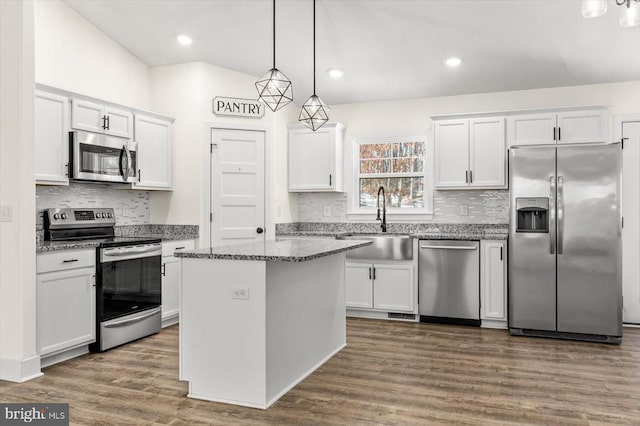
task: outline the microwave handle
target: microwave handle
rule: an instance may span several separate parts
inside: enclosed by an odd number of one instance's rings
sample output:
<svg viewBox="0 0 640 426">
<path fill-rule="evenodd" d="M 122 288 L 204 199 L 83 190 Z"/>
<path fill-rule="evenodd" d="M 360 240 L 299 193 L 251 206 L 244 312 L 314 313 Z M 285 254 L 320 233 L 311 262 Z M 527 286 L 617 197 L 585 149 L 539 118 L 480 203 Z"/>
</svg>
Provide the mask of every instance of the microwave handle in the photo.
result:
<svg viewBox="0 0 640 426">
<path fill-rule="evenodd" d="M 121 167 L 121 173 L 125 182 L 127 182 L 129 177 L 130 170 L 131 156 L 128 148 L 126 144 L 126 142 L 123 146 L 121 153 L 121 159 L 123 154 L 126 155 L 126 167 Z"/>
<path fill-rule="evenodd" d="M 125 154 L 125 147 L 123 147 L 120 152 L 119 159 L 119 163 L 118 163 L 120 175 L 124 177 L 125 173 L 123 169 L 123 158 Z"/>
<path fill-rule="evenodd" d="M 126 153 L 127 159 L 127 167 L 125 181 L 128 181 L 130 174 L 133 170 L 132 158 L 131 153 L 126 144 L 125 144 L 124 148 Z"/>
</svg>

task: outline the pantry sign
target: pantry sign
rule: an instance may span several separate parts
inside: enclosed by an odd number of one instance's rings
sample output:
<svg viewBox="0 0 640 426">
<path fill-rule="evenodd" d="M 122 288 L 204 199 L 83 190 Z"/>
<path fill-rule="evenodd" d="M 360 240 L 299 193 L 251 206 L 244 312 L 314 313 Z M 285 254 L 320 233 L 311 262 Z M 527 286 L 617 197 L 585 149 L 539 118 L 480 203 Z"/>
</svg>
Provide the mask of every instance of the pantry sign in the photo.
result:
<svg viewBox="0 0 640 426">
<path fill-rule="evenodd" d="M 218 116 L 231 116 L 255 118 L 260 118 L 264 115 L 265 109 L 265 104 L 257 100 L 237 98 L 215 97 L 213 100 L 213 113 Z"/>
</svg>

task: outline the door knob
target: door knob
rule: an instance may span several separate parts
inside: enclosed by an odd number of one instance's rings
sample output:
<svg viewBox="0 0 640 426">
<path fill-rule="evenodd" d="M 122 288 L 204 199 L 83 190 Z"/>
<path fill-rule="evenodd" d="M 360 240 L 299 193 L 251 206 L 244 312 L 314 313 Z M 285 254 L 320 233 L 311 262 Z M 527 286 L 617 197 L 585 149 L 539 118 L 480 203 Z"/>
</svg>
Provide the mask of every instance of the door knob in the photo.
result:
<svg viewBox="0 0 640 426">
<path fill-rule="evenodd" d="M 260 227 L 259 226 L 256 230 L 256 231 L 258 234 L 262 234 L 264 231 L 264 229 Z"/>
</svg>

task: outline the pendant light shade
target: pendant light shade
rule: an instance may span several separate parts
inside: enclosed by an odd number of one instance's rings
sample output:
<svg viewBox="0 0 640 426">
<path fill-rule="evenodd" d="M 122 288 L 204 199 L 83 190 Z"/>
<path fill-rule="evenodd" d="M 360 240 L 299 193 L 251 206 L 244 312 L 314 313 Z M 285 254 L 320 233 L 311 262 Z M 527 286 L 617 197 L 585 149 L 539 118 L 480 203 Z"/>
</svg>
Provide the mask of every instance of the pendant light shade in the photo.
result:
<svg viewBox="0 0 640 426">
<path fill-rule="evenodd" d="M 584 18 L 595 18 L 604 15 L 607 11 L 607 0 L 582 0 L 581 7 L 581 13 Z"/>
<path fill-rule="evenodd" d="M 329 108 L 316 94 L 315 61 L 315 0 L 313 0 L 313 94 L 302 106 L 299 117 L 299 121 L 313 131 L 317 130 L 325 124 L 329 119 Z"/>
<path fill-rule="evenodd" d="M 634 1 L 628 0 L 625 6 L 621 10 L 619 21 L 619 25 L 622 27 L 627 28 L 638 26 L 640 25 L 640 2 L 634 0 Z"/>
<path fill-rule="evenodd" d="M 281 71 L 276 68 L 276 56 L 275 31 L 276 27 L 275 18 L 276 14 L 275 7 L 275 0 L 273 0 L 273 67 L 258 80 L 255 84 L 258 94 L 258 99 L 262 101 L 274 112 L 285 106 L 293 100 L 292 87 L 291 81 Z"/>
</svg>

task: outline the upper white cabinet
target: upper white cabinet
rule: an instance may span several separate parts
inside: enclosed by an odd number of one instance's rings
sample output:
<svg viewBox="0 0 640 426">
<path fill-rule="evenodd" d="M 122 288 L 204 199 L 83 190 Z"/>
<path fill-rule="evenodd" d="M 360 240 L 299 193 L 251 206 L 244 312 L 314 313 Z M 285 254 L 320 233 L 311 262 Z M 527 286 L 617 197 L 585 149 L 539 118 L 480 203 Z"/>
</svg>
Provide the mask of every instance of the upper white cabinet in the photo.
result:
<svg viewBox="0 0 640 426">
<path fill-rule="evenodd" d="M 69 125 L 69 101 L 67 97 L 38 90 L 35 96 L 34 136 L 35 140 L 35 178 L 37 184 L 62 185 L 68 185 Z"/>
<path fill-rule="evenodd" d="M 315 132 L 302 125 L 290 125 L 288 133 L 288 169 L 289 173 L 288 182 L 289 192 L 343 192 L 343 148 L 344 126 L 339 123 L 327 123 Z"/>
<path fill-rule="evenodd" d="M 606 143 L 608 138 L 608 111 L 602 107 L 589 109 L 529 114 L 515 114 L 507 118 L 507 137 L 509 146 L 559 144 L 584 143 Z"/>
<path fill-rule="evenodd" d="M 134 119 L 135 125 L 135 140 L 138 144 L 137 153 L 138 174 L 139 182 L 133 185 L 137 189 L 170 189 L 172 184 L 171 138 L 171 121 L 136 114 Z"/>
<path fill-rule="evenodd" d="M 507 187 L 506 171 L 507 163 L 505 140 L 505 120 L 503 116 L 466 119 L 436 120 L 434 124 L 435 158 L 435 189 L 499 189 Z"/>
<path fill-rule="evenodd" d="M 481 318 L 483 327 L 500 328 L 507 328 L 507 252 L 506 241 L 498 240 L 482 240 L 480 246 L 481 262 L 480 275 Z"/>
<path fill-rule="evenodd" d="M 120 137 L 129 138 L 133 138 L 133 114 L 128 111 L 83 100 L 73 98 L 71 102 L 71 127 L 75 129 L 107 134 Z"/>
</svg>

